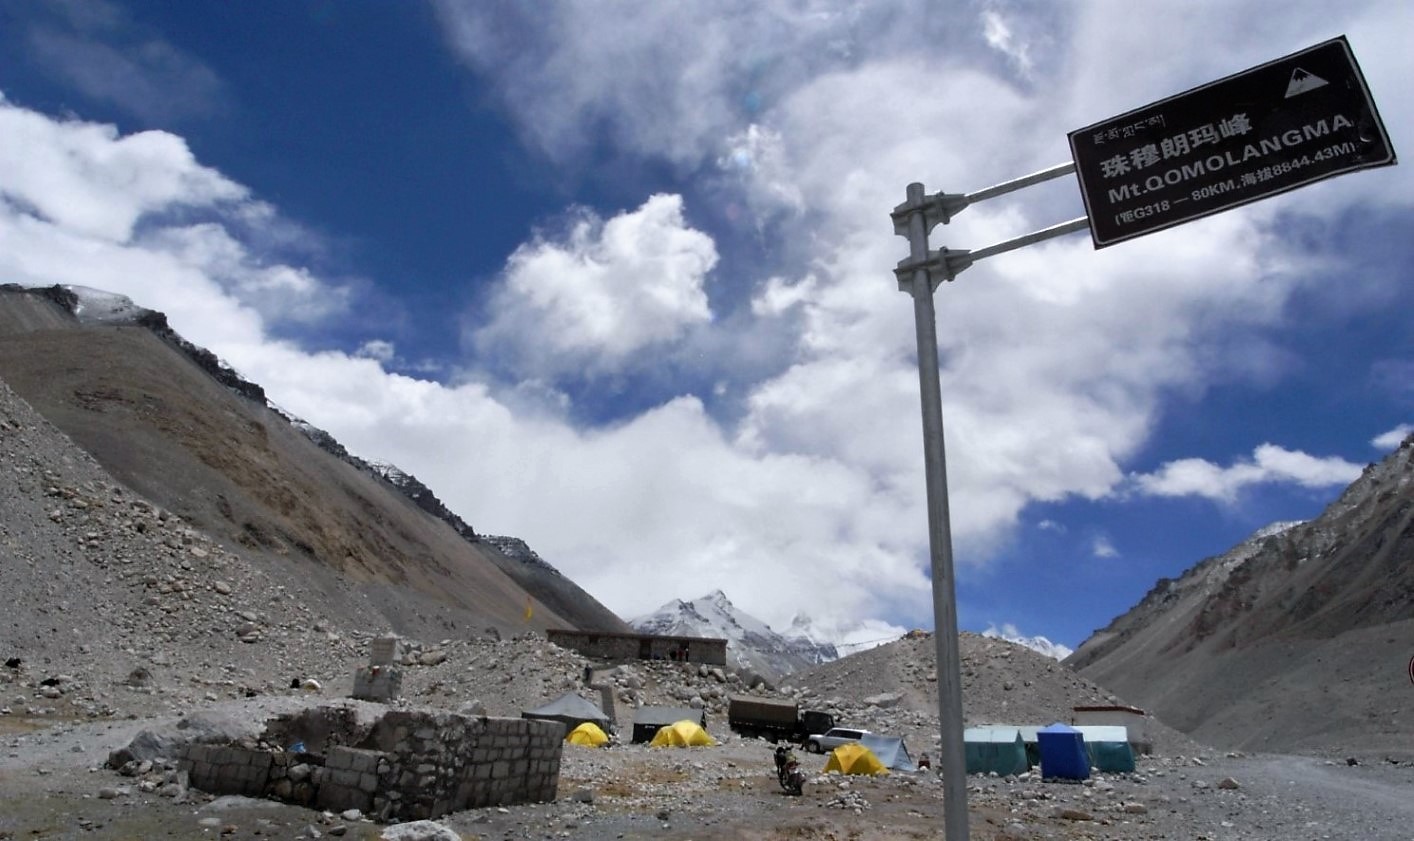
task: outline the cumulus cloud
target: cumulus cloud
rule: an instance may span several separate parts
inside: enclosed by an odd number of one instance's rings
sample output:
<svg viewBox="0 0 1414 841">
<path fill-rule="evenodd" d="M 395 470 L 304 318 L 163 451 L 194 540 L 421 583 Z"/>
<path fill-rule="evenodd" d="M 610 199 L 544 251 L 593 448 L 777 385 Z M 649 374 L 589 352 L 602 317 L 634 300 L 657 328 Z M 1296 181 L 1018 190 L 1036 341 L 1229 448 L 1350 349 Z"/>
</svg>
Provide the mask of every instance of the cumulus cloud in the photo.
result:
<svg viewBox="0 0 1414 841">
<path fill-rule="evenodd" d="M 556 240 L 541 238 L 520 247 L 509 259 L 503 280 L 490 301 L 488 323 L 476 330 L 475 340 L 484 353 L 504 354 L 523 376 L 553 376 L 570 371 L 605 371 L 643 362 L 634 355 L 681 337 L 687 328 L 713 319 L 705 286 L 718 257 L 712 238 L 686 224 L 681 196 L 655 194 L 634 211 L 622 213 L 605 221 L 588 211 L 580 212 L 565 236 Z"/>
<path fill-rule="evenodd" d="M 41 218 L 68 231 L 120 243 L 130 239 L 137 221 L 144 215 L 181 208 L 209 208 L 240 201 L 248 195 L 246 189 L 196 161 L 184 140 L 164 131 L 147 131 L 120 137 L 114 126 L 71 120 L 62 122 L 0 100 L 0 194 L 16 211 Z"/>
<path fill-rule="evenodd" d="M 1321 458 L 1265 443 L 1255 449 L 1252 458 L 1224 467 L 1203 459 L 1191 458 L 1169 462 L 1153 473 L 1133 476 L 1134 484 L 1141 494 L 1166 497 L 1195 496 L 1222 502 L 1232 502 L 1244 488 L 1262 484 L 1293 484 L 1308 488 L 1342 487 L 1360 476 L 1362 466 L 1338 457 Z"/>
</svg>

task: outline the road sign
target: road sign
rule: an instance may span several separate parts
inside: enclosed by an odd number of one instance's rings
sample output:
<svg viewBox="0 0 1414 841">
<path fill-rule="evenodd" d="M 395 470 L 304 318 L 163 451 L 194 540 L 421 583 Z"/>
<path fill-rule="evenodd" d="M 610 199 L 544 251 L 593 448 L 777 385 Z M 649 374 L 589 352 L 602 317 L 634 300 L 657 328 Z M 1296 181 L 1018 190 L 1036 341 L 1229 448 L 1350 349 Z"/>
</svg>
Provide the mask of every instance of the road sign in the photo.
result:
<svg viewBox="0 0 1414 841">
<path fill-rule="evenodd" d="M 1241 72 L 1068 134 L 1095 247 L 1104 247 L 1355 170 L 1395 164 L 1396 155 L 1346 38 L 1341 36 L 1283 58 Z"/>
</svg>

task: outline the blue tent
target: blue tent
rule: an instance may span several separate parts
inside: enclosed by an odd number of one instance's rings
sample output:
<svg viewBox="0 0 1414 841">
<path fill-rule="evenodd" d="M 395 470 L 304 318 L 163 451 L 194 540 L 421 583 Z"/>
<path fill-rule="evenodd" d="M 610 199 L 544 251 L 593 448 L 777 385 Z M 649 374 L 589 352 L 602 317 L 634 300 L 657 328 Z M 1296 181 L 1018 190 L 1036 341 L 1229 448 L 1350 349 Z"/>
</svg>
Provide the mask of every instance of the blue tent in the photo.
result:
<svg viewBox="0 0 1414 841">
<path fill-rule="evenodd" d="M 1081 731 L 1059 722 L 1038 730 L 1037 737 L 1043 779 L 1059 779 L 1088 780 L 1090 769 L 1089 759 Z"/>
</svg>

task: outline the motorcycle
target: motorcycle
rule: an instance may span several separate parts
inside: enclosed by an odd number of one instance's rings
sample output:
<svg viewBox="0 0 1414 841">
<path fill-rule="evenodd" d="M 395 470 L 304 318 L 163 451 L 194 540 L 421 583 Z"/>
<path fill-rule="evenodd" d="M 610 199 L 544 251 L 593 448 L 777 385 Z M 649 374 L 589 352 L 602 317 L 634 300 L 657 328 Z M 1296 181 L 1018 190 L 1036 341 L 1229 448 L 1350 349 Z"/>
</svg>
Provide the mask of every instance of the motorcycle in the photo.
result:
<svg viewBox="0 0 1414 841">
<path fill-rule="evenodd" d="M 797 796 L 802 795 L 805 775 L 793 753 L 788 747 L 780 746 L 775 749 L 774 757 L 778 781 L 782 788 L 787 794 Z"/>
</svg>

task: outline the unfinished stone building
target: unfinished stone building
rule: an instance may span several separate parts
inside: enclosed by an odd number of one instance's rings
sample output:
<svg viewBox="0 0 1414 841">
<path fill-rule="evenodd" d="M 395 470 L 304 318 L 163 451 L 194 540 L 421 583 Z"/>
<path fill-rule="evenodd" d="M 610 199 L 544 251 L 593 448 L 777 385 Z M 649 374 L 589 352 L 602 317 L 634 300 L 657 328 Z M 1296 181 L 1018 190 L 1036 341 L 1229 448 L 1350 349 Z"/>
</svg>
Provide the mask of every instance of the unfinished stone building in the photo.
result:
<svg viewBox="0 0 1414 841">
<path fill-rule="evenodd" d="M 379 820 L 421 820 L 468 808 L 552 801 L 556 799 L 564 728 L 557 722 L 466 716 L 431 710 L 389 710 L 371 718 L 367 706 L 320 706 L 272 719 L 258 741 L 229 745 L 193 744 L 186 748 L 181 767 L 188 772 L 191 785 L 209 793 L 265 797 L 335 812 L 353 808 Z"/>
</svg>

